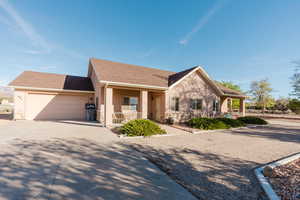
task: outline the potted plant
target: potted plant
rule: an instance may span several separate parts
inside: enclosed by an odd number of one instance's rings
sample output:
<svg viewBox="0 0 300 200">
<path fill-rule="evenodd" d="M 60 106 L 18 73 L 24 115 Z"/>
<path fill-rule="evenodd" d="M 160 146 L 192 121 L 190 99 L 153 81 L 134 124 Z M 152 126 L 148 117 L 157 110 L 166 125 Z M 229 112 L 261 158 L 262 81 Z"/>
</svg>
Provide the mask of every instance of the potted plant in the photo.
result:
<svg viewBox="0 0 300 200">
<path fill-rule="evenodd" d="M 168 117 L 166 121 L 167 121 L 167 124 L 172 125 L 174 124 L 174 119 L 172 117 Z"/>
</svg>

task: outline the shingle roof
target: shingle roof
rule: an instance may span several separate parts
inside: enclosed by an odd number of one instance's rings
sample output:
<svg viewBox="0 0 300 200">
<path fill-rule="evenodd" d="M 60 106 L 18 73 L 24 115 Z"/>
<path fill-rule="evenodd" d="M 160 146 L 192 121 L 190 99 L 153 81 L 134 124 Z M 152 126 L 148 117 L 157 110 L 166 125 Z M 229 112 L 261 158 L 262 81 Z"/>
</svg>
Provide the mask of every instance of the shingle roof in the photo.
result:
<svg viewBox="0 0 300 200">
<path fill-rule="evenodd" d="M 96 73 L 99 77 L 98 78 L 103 81 L 118 82 L 134 84 L 138 84 L 145 85 L 161 87 L 168 87 L 169 76 L 176 73 L 175 72 L 167 71 L 154 68 L 151 68 L 140 66 L 130 64 L 126 64 L 122 63 L 99 59 L 92 58 L 90 61 L 93 66 Z"/>
<path fill-rule="evenodd" d="M 110 61 L 101 59 L 91 58 L 90 61 L 99 79 L 100 80 L 105 81 L 126 83 L 146 85 L 162 87 L 168 87 L 180 80 L 190 72 L 198 67 L 196 66 L 180 72 L 176 72 L 161 70 L 159 69 L 140 66 Z M 245 96 L 242 93 L 231 89 L 227 88 L 215 81 L 215 85 L 226 95 L 230 95 Z"/>
<path fill-rule="evenodd" d="M 237 91 L 226 87 L 219 83 L 220 82 L 215 81 L 215 83 L 220 90 L 226 95 L 230 96 L 230 95 L 245 96 L 242 92 Z"/>
<path fill-rule="evenodd" d="M 20 74 L 17 78 L 10 83 L 8 84 L 11 86 L 28 87 L 43 88 L 56 89 L 73 90 L 90 91 L 94 91 L 94 89 L 91 81 L 90 78 L 86 77 L 75 76 L 59 74 L 47 73 L 28 71 L 24 71 L 24 72 Z"/>
<path fill-rule="evenodd" d="M 168 84 L 169 86 L 173 85 L 175 83 L 185 76 L 190 72 L 194 70 L 196 67 L 192 67 L 192 68 L 176 73 L 169 76 L 168 81 L 169 79 Z"/>
</svg>

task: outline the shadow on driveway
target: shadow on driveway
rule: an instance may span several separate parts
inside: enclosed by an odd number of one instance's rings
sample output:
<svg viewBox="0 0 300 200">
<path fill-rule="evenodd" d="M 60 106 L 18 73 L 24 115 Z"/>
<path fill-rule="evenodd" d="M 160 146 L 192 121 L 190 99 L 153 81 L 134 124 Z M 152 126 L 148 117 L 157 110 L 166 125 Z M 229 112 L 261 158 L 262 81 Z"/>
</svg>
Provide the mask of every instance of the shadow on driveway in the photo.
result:
<svg viewBox="0 0 300 200">
<path fill-rule="evenodd" d="M 76 200 L 89 199 L 177 199 L 195 199 L 192 195 L 177 184 L 148 161 L 142 157 L 128 146 L 124 144 L 117 144 L 104 146 L 85 139 L 75 140 L 59 139 L 61 140 L 37 141 L 15 140 L 11 143 L 2 146 L 0 156 L 0 199 L 72 199 Z"/>
<path fill-rule="evenodd" d="M 184 149 L 178 149 L 174 148 L 165 150 L 159 149 L 155 149 L 149 146 L 134 145 L 134 148 L 143 153 L 147 158 L 158 166 L 176 181 L 183 186 L 200 199 L 204 200 L 209 199 L 224 200 L 222 199 L 238 200 L 243 199 L 247 200 L 260 199 L 266 199 L 266 198 L 257 181 L 252 170 L 259 164 L 257 163 L 235 158 L 217 155 L 212 153 L 203 152 L 186 148 Z"/>
<path fill-rule="evenodd" d="M 300 143 L 300 124 L 299 122 L 299 127 L 294 126 L 290 126 L 274 125 L 262 127 L 255 127 L 244 129 L 230 131 L 234 134 L 239 134 L 256 137 L 261 137 L 270 139 L 274 140 L 278 140 L 284 142 L 291 142 Z"/>
</svg>

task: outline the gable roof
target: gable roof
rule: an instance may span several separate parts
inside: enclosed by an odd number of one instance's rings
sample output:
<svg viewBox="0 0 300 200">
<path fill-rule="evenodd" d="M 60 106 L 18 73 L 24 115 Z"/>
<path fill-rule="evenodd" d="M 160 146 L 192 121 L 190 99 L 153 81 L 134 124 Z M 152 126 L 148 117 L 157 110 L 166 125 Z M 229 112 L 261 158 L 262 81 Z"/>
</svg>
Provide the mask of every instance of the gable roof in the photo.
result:
<svg viewBox="0 0 300 200">
<path fill-rule="evenodd" d="M 245 96 L 243 93 L 227 88 L 220 84 L 215 81 L 211 80 L 205 71 L 201 67 L 197 66 L 188 69 L 180 72 L 175 72 L 146 67 L 141 66 L 110 61 L 101 59 L 91 58 L 90 63 L 94 69 L 98 79 L 104 82 L 124 83 L 144 85 L 160 87 L 168 88 L 181 80 L 194 70 L 198 69 L 204 75 L 208 81 L 221 95 L 234 96 Z"/>
<path fill-rule="evenodd" d="M 198 67 L 192 67 L 192 68 L 176 73 L 173 74 L 169 76 L 168 81 L 169 79 L 168 83 L 168 86 L 171 86 L 172 85 L 184 77 L 196 68 Z"/>
<path fill-rule="evenodd" d="M 151 86 L 164 87 L 168 87 L 168 80 L 170 75 L 175 74 L 175 72 L 140 66 L 130 64 L 126 64 L 122 63 L 99 59 L 92 58 L 90 61 L 91 65 L 92 65 L 99 80 L 104 81 L 115 82 L 135 84 L 147 85 Z"/>
<path fill-rule="evenodd" d="M 246 96 L 241 92 L 237 91 L 226 87 L 219 83 L 220 82 L 214 81 L 217 86 L 222 90 L 225 95 L 230 96 Z"/>
<path fill-rule="evenodd" d="M 42 88 L 53 89 L 68 90 L 89 91 L 94 91 L 94 89 L 91 81 L 89 77 L 84 77 L 67 75 L 50 73 L 46 73 L 30 71 L 24 71 L 24 72 L 20 74 L 17 78 L 10 83 L 9 82 L 9 86 L 16 87 L 22 87 L 27 88 L 25 87 L 34 88 Z"/>
</svg>

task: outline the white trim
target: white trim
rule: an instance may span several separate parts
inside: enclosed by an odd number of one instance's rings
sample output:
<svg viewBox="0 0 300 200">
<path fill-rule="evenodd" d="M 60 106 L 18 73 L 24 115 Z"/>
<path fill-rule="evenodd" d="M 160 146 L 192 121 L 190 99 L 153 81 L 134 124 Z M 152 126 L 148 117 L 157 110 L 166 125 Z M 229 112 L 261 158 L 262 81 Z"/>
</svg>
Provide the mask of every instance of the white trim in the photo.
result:
<svg viewBox="0 0 300 200">
<path fill-rule="evenodd" d="M 98 82 L 102 83 L 115 86 L 126 86 L 131 87 L 144 88 L 153 89 L 166 90 L 169 88 L 167 87 L 163 87 L 148 85 L 139 84 L 135 84 L 120 82 L 104 81 L 100 81 Z"/>
<path fill-rule="evenodd" d="M 38 91 L 48 91 L 63 92 L 67 92 L 82 93 L 95 93 L 95 91 L 91 91 L 75 90 L 70 90 L 62 89 L 46 88 L 42 88 L 32 87 L 16 86 L 8 86 L 15 89 L 33 90 Z"/>
</svg>

